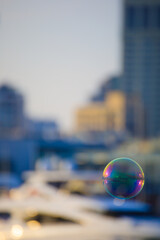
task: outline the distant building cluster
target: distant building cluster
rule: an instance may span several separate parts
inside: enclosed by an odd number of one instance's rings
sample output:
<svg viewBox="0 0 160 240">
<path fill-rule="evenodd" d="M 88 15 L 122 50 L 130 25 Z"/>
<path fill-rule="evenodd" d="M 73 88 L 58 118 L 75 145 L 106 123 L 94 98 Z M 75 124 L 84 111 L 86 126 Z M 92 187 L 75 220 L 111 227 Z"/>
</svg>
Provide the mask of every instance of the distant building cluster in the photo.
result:
<svg viewBox="0 0 160 240">
<path fill-rule="evenodd" d="M 12 87 L 5 84 L 0 86 L 0 191 L 5 185 L 7 188 L 16 187 L 20 183 L 21 175 L 23 171 L 32 170 L 35 168 L 35 163 L 37 158 L 40 151 L 40 146 L 42 142 L 52 142 L 59 137 L 59 129 L 57 124 L 55 121 L 41 120 L 34 120 L 29 118 L 25 112 L 24 103 L 24 97 L 16 90 Z"/>
<path fill-rule="evenodd" d="M 10 86 L 8 85 L 3 85 L 1 86 L 0 87 L 0 138 L 14 138 L 18 139 L 23 138 L 29 138 L 36 139 L 34 138 L 43 139 L 53 139 L 57 137 L 59 133 L 58 126 L 56 122 L 54 121 L 45 121 L 29 119 L 26 115 L 24 108 L 24 99 L 22 95 L 16 90 Z"/>
<path fill-rule="evenodd" d="M 123 60 L 123 72 L 121 76 L 117 76 L 105 81 L 97 92 L 91 99 L 91 103 L 79 109 L 76 115 L 76 129 L 78 132 L 89 131 L 93 130 L 98 132 L 111 129 L 116 132 L 120 130 L 124 129 L 133 136 L 147 138 L 155 137 L 160 135 L 160 100 L 159 96 L 160 92 L 160 0 L 124 0 L 124 20 L 123 37 L 124 41 Z M 116 100 L 113 100 L 118 98 L 114 91 L 121 91 L 125 100 L 122 110 L 118 107 Z M 112 96 L 112 103 L 107 103 L 109 96 Z M 110 108 L 115 113 L 112 115 Z M 114 120 L 118 118 L 120 120 Z"/>
<path fill-rule="evenodd" d="M 118 91 L 112 91 L 111 93 L 110 91 L 103 102 L 92 102 L 78 110 L 76 116 L 76 128 L 77 132 L 94 131 L 108 131 L 106 130 L 124 131 L 125 129 L 125 124 L 124 126 L 125 118 L 125 108 L 126 103 L 124 94 Z"/>
</svg>

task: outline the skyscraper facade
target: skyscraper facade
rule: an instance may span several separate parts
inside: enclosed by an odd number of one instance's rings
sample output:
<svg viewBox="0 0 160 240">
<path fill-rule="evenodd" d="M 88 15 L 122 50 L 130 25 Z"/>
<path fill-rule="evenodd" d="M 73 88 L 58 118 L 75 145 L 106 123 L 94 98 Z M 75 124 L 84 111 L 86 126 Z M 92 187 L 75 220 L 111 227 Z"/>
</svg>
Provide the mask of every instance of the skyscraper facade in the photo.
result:
<svg viewBox="0 0 160 240">
<path fill-rule="evenodd" d="M 128 99 L 139 99 L 139 105 L 141 105 L 141 119 L 143 119 L 143 127 L 141 124 L 141 134 L 147 137 L 154 137 L 160 135 L 160 0 L 124 0 L 124 47 L 124 76 L 121 81 L 122 86 L 122 90 L 126 93 Z M 130 113 L 134 114 L 131 109 L 130 105 L 128 106 L 127 123 L 127 127 L 136 135 L 139 133 L 135 131 L 139 131 L 137 127 L 138 123 L 137 123 L 139 116 L 131 117 Z M 137 107 L 139 107 L 137 102 Z"/>
</svg>

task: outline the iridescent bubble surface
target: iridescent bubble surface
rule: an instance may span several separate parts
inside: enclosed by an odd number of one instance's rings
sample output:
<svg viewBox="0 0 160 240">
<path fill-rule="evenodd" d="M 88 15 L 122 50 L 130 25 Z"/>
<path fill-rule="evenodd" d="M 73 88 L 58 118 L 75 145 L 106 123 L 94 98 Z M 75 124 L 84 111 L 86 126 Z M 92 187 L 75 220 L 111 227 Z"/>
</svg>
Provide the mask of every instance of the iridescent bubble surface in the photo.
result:
<svg viewBox="0 0 160 240">
<path fill-rule="evenodd" d="M 127 158 L 119 158 L 112 160 L 105 168 L 103 172 L 103 183 L 106 191 L 112 196 L 121 199 L 128 199 L 134 197 L 142 190 L 144 183 L 144 174 L 142 169 L 139 164 L 134 161 L 134 160 Z"/>
</svg>

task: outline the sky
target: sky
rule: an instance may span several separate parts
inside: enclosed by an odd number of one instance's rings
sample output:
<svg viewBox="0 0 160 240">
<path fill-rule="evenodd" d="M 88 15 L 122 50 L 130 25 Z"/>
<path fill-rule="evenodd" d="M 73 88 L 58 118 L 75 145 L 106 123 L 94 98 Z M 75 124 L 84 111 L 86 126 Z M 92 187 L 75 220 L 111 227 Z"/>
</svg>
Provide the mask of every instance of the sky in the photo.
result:
<svg viewBox="0 0 160 240">
<path fill-rule="evenodd" d="M 11 84 L 15 88 L 19 90 L 25 97 L 25 107 L 26 115 L 32 118 L 39 119 L 50 120 L 55 119 L 65 131 L 73 128 L 76 110 L 87 103 L 91 95 L 97 91 L 103 81 L 111 76 L 119 74 L 122 70 L 121 52 L 122 50 L 122 0 L 28 0 L 0 0 L 0 84 L 5 83 Z"/>
</svg>

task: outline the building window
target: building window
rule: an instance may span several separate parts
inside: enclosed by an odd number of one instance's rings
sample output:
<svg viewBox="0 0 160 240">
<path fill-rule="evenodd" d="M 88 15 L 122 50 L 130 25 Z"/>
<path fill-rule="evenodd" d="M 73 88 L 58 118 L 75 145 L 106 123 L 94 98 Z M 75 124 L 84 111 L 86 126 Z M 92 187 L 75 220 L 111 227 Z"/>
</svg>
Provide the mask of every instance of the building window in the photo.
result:
<svg viewBox="0 0 160 240">
<path fill-rule="evenodd" d="M 148 6 L 144 6 L 142 9 L 143 15 L 143 26 L 144 28 L 148 28 L 149 24 L 149 10 Z"/>
<path fill-rule="evenodd" d="M 132 6 L 128 6 L 126 9 L 126 22 L 127 26 L 129 29 L 133 29 L 135 26 L 135 8 Z"/>
<path fill-rule="evenodd" d="M 158 14 L 157 19 L 157 24 L 159 29 L 160 27 L 160 6 L 158 6 L 157 11 L 158 12 L 157 16 Z"/>
</svg>

